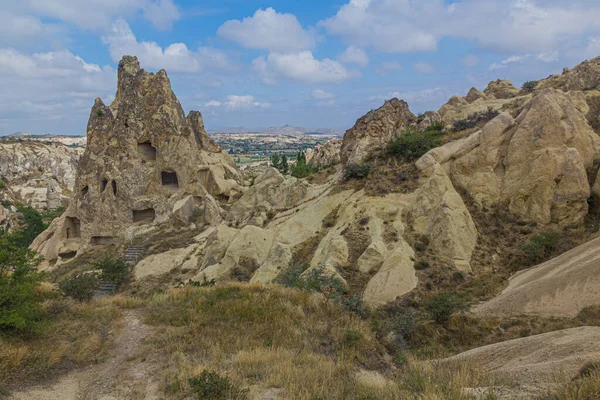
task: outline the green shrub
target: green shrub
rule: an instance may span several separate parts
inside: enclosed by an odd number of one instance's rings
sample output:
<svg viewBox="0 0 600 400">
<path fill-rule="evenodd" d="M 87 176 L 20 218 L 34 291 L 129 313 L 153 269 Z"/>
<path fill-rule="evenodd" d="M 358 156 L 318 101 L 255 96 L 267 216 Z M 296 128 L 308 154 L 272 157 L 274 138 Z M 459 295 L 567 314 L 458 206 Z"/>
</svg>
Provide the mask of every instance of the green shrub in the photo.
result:
<svg viewBox="0 0 600 400">
<path fill-rule="evenodd" d="M 247 390 L 241 389 L 229 379 L 221 376 L 217 373 L 205 370 L 197 377 L 192 378 L 188 380 L 188 383 L 193 396 L 198 399 L 207 400 L 216 400 L 235 399 L 239 400 L 247 398 Z"/>
<path fill-rule="evenodd" d="M 98 117 L 102 117 L 104 115 L 104 111 L 102 109 L 98 109 L 96 112 L 96 114 Z"/>
<path fill-rule="evenodd" d="M 339 278 L 327 272 L 324 266 L 319 266 L 313 269 L 304 276 L 305 267 L 299 265 L 291 268 L 287 271 L 276 278 L 275 282 L 290 287 L 305 290 L 324 293 L 327 298 L 337 298 L 347 292 L 345 285 Z"/>
<path fill-rule="evenodd" d="M 445 324 L 455 312 L 467 310 L 467 305 L 463 298 L 457 294 L 449 291 L 445 291 L 434 295 L 425 302 L 425 308 L 433 320 L 438 324 Z"/>
<path fill-rule="evenodd" d="M 477 112 L 469 116 L 465 119 L 458 120 L 454 122 L 452 129 L 455 132 L 477 127 L 479 124 L 486 123 L 499 115 L 499 111 L 490 107 L 485 111 Z"/>
<path fill-rule="evenodd" d="M 41 280 L 41 276 L 35 268 L 36 262 L 31 252 L 23 250 L 19 257 L 23 257 L 20 262 L 15 258 L 12 259 L 19 265 L 8 265 L 0 260 L 0 333 L 9 333 L 13 332 L 18 333 L 35 331 L 38 327 L 40 322 L 40 312 L 39 307 L 44 297 L 36 290 Z"/>
<path fill-rule="evenodd" d="M 522 85 L 522 89 L 528 91 L 532 91 L 537 87 L 538 83 L 537 81 L 527 81 Z"/>
<path fill-rule="evenodd" d="M 414 269 L 417 270 L 423 270 L 429 268 L 430 268 L 430 264 L 428 261 L 424 260 L 420 260 L 414 264 Z"/>
<path fill-rule="evenodd" d="M 106 256 L 100 261 L 94 264 L 94 268 L 101 271 L 100 280 L 115 283 L 120 285 L 128 280 L 131 274 L 131 269 L 130 265 L 126 263 L 123 259 Z"/>
<path fill-rule="evenodd" d="M 0 190 L 5 189 L 6 185 L 5 184 L 1 179 L 0 181 Z"/>
<path fill-rule="evenodd" d="M 430 150 L 437 147 L 441 146 L 442 142 L 439 131 L 431 130 L 433 131 L 415 132 L 409 132 L 405 133 L 388 143 L 387 149 L 387 153 L 391 155 L 402 159 L 405 161 L 411 161 L 417 159 L 422 156 Z"/>
<path fill-rule="evenodd" d="M 551 257 L 561 237 L 560 233 L 556 232 L 543 232 L 532 237 L 528 243 L 522 246 L 523 251 L 527 260 L 531 264 L 537 264 Z"/>
<path fill-rule="evenodd" d="M 344 307 L 348 310 L 356 313 L 362 316 L 365 314 L 364 304 L 362 298 L 357 295 L 356 295 L 344 298 L 341 302 Z"/>
<path fill-rule="evenodd" d="M 62 293 L 67 296 L 79 301 L 88 301 L 92 299 L 99 285 L 98 273 L 82 273 L 66 279 L 59 283 L 59 287 Z"/>
<path fill-rule="evenodd" d="M 349 164 L 345 166 L 343 174 L 345 180 L 356 179 L 362 179 L 367 177 L 371 170 L 371 166 L 368 164 L 358 165 L 360 164 Z"/>
<path fill-rule="evenodd" d="M 344 344 L 349 347 L 355 346 L 362 338 L 362 334 L 360 332 L 353 330 L 349 330 L 345 332 L 344 339 Z"/>
</svg>

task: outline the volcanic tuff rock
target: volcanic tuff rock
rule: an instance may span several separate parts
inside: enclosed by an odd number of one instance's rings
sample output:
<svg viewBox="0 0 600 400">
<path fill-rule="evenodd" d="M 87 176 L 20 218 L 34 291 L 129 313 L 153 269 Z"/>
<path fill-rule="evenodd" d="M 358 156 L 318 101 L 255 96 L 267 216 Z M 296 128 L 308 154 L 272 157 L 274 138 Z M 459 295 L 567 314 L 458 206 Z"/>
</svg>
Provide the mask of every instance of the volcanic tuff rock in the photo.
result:
<svg viewBox="0 0 600 400">
<path fill-rule="evenodd" d="M 488 96 L 492 96 L 497 99 L 509 99 L 515 97 L 519 93 L 519 89 L 513 86 L 511 82 L 507 80 L 502 80 L 498 79 L 489 83 L 487 88 L 484 90 L 484 94 Z"/>
<path fill-rule="evenodd" d="M 76 169 L 78 160 L 83 152 L 81 148 L 65 146 L 57 143 L 46 143 L 34 141 L 23 141 L 14 143 L 0 143 L 0 179 L 6 185 L 7 198 L 33 207 L 39 210 L 48 209 L 55 209 L 67 202 L 75 183 Z"/>
<path fill-rule="evenodd" d="M 126 56 L 119 62 L 117 95 L 110 107 L 97 98 L 92 109 L 87 129 L 88 143 L 78 168 L 74 194 L 65 213 L 58 219 L 33 243 L 32 248 L 38 251 L 49 261 L 65 253 L 71 254 L 86 245 L 99 245 L 122 241 L 129 227 L 170 221 L 175 203 L 191 195 L 197 207 L 201 206 L 207 193 L 224 200 L 241 195 L 238 172 L 232 159 L 208 138 L 199 112 L 192 112 L 186 117 L 180 104 L 171 89 L 170 82 L 164 69 L 155 74 L 142 70 L 136 58 Z"/>
<path fill-rule="evenodd" d="M 308 161 L 308 165 L 315 167 L 322 168 L 328 167 L 340 163 L 340 154 L 342 143 L 342 139 L 334 138 L 321 145 L 317 145 L 314 149 L 309 160 Z"/>
<path fill-rule="evenodd" d="M 388 142 L 397 137 L 407 128 L 417 121 L 417 117 L 410 111 L 408 105 L 405 101 L 395 98 L 385 102 L 383 106 L 376 110 L 372 110 L 364 116 L 357 120 L 356 124 L 346 132 L 341 148 L 341 160 L 343 164 L 355 163 L 359 164 L 365 161 L 369 157 L 379 152 L 385 148 Z"/>
</svg>

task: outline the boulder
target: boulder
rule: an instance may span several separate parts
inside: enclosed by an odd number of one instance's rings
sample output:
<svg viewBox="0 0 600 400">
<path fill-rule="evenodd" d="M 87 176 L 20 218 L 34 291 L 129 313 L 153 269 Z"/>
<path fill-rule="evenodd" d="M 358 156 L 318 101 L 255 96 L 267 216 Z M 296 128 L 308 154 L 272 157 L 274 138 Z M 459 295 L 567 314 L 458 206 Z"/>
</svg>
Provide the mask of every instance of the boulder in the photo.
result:
<svg viewBox="0 0 600 400">
<path fill-rule="evenodd" d="M 172 212 L 175 217 L 181 221 L 185 223 L 189 222 L 193 219 L 194 215 L 195 205 L 195 201 L 193 196 L 187 196 L 182 199 L 178 201 L 174 204 Z"/>
<path fill-rule="evenodd" d="M 368 274 L 373 271 L 377 271 L 383 263 L 387 250 L 384 243 L 380 240 L 376 240 L 371 243 L 358 259 L 357 264 L 358 268 L 361 273 Z"/>
<path fill-rule="evenodd" d="M 324 144 L 316 146 L 312 152 L 310 159 L 307 158 L 309 166 L 320 168 L 325 168 L 340 163 L 340 152 L 342 144 L 342 140 L 337 138 L 333 138 Z"/>
<path fill-rule="evenodd" d="M 209 194 L 207 194 L 204 199 L 204 219 L 207 224 L 211 226 L 217 226 L 223 222 L 222 215 L 224 215 L 224 211 L 221 207 L 219 203 Z"/>
<path fill-rule="evenodd" d="M 392 139 L 396 138 L 412 124 L 417 122 L 417 118 L 410 110 L 407 103 L 405 101 L 395 98 L 385 102 L 383 106 L 376 110 L 372 110 L 364 116 L 357 120 L 356 124 L 350 129 L 345 134 L 341 148 L 341 160 L 343 164 L 349 164 L 353 163 L 360 164 L 364 162 L 367 158 L 383 150 Z"/>
<path fill-rule="evenodd" d="M 169 272 L 179 267 L 186 262 L 195 249 L 195 246 L 191 246 L 186 248 L 175 249 L 162 253 L 149 256 L 141 260 L 133 269 L 133 274 L 136 281 L 151 276 L 159 276 Z"/>
<path fill-rule="evenodd" d="M 487 87 L 484 91 L 484 94 L 488 96 L 492 96 L 496 99 L 509 99 L 513 98 L 519 94 L 519 90 L 508 80 L 502 80 L 498 79 L 498 80 L 490 82 Z"/>
<path fill-rule="evenodd" d="M 485 97 L 485 94 L 481 91 L 474 87 L 472 87 L 469 91 L 465 99 L 468 103 L 472 103 L 477 100 Z"/>
<path fill-rule="evenodd" d="M 404 243 L 401 247 L 392 252 L 390 256 L 386 259 L 376 275 L 368 282 L 363 295 L 363 301 L 372 307 L 382 306 L 411 291 L 417 286 L 418 281 L 412 260 L 414 253 L 410 247 Z"/>
</svg>

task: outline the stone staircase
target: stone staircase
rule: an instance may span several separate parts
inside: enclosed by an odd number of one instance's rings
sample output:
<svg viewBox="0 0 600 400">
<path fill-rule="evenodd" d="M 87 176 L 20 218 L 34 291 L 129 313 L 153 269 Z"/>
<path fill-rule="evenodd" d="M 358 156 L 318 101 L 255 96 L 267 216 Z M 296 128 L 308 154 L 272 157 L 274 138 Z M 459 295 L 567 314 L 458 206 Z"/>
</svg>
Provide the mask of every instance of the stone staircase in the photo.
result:
<svg viewBox="0 0 600 400">
<path fill-rule="evenodd" d="M 147 251 L 145 247 L 141 246 L 130 246 L 126 251 L 123 260 L 132 267 L 136 265 L 145 255 Z"/>
</svg>

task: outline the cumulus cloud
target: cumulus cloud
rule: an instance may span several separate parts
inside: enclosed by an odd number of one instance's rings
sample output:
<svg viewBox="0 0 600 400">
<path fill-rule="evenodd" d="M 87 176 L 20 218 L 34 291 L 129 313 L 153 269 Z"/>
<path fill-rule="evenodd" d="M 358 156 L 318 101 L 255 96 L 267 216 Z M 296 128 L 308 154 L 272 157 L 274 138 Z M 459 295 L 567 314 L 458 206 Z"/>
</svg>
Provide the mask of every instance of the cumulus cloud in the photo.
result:
<svg viewBox="0 0 600 400">
<path fill-rule="evenodd" d="M 0 53 L 0 84 L 4 89 L 0 95 L 0 131 L 6 133 L 17 131 L 32 131 L 36 133 L 52 132 L 84 134 L 86 123 L 94 98 L 100 96 L 107 102 L 111 101 L 116 83 L 116 71 L 109 67 L 104 67 L 88 62 L 67 50 L 29 54 L 23 53 L 11 48 L 1 48 Z"/>
<path fill-rule="evenodd" d="M 339 57 L 339 61 L 346 63 L 352 63 L 357 64 L 365 68 L 369 63 L 369 59 L 367 55 L 363 49 L 358 48 L 354 46 L 349 46 Z"/>
<path fill-rule="evenodd" d="M 138 42 L 134 34 L 125 20 L 118 20 L 112 27 L 109 33 L 103 36 L 103 41 L 108 45 L 111 58 L 117 63 L 123 55 L 136 55 L 144 67 L 155 69 L 165 69 L 171 72 L 197 72 L 207 67 L 225 70 L 234 70 L 235 66 L 230 61 L 223 51 L 208 47 L 202 47 L 195 51 L 191 50 L 183 43 L 173 43 L 164 49 L 155 42 Z"/>
<path fill-rule="evenodd" d="M 435 68 L 430 64 L 425 62 L 418 62 L 414 64 L 413 65 L 413 69 L 417 72 L 423 74 L 431 74 L 435 72 Z"/>
<path fill-rule="evenodd" d="M 221 102 L 216 100 L 212 100 L 206 103 L 204 107 L 211 107 L 216 108 L 223 107 L 230 111 L 241 110 L 264 109 L 270 108 L 271 104 L 267 102 L 260 102 L 255 99 L 254 96 L 248 95 L 231 95 L 227 96 L 227 101 Z"/>
<path fill-rule="evenodd" d="M 322 60 L 315 59 L 313 55 L 309 50 L 297 53 L 291 53 L 285 54 L 273 52 L 268 55 L 256 58 L 252 63 L 252 67 L 261 77 L 264 83 L 269 84 L 274 84 L 278 78 L 284 78 L 309 83 L 340 83 L 353 77 L 357 76 L 357 74 L 346 69 L 344 65 L 339 62 L 327 58 Z"/>
<path fill-rule="evenodd" d="M 600 2 L 593 0 L 582 0 L 575 2 L 556 0 L 462 0 L 449 4 L 442 0 L 351 0 L 337 11 L 336 15 L 319 23 L 331 34 L 340 36 L 346 43 L 362 47 L 371 46 L 383 53 L 399 53 L 435 50 L 440 40 L 445 37 L 461 38 L 474 41 L 483 48 L 515 53 L 546 52 L 555 51 L 563 39 L 577 37 L 590 32 L 600 32 Z"/>
<path fill-rule="evenodd" d="M 217 34 L 224 38 L 237 43 L 247 48 L 256 49 L 262 49 L 277 52 L 294 52 L 312 49 L 316 42 L 316 38 L 314 34 L 304 29 L 293 14 L 279 13 L 272 8 L 267 8 L 266 10 L 258 9 L 252 17 L 247 17 L 242 20 L 230 20 L 226 22 L 218 29 Z"/>
<path fill-rule="evenodd" d="M 46 17 L 58 19 L 85 29 L 96 29 L 108 26 L 116 18 L 133 16 L 139 12 L 158 29 L 168 29 L 174 21 L 180 18 L 179 10 L 172 0 L 88 0 L 84 1 L 78 0 L 24 0 L 21 7 L 23 11 Z"/>
<path fill-rule="evenodd" d="M 336 96 L 334 94 L 327 92 L 321 89 L 317 89 L 312 92 L 312 97 L 316 99 L 332 99 Z"/>
</svg>

